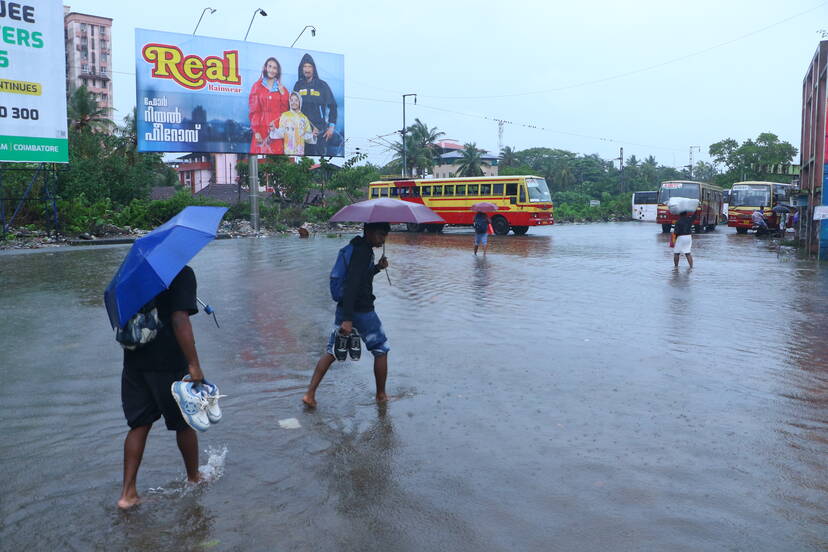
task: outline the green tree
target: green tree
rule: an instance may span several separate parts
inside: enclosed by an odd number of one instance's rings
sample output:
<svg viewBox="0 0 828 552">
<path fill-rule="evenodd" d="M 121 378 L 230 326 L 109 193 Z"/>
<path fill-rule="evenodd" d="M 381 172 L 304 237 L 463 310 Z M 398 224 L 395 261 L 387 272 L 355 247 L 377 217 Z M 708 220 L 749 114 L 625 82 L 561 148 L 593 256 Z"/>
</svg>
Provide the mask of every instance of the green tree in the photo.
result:
<svg viewBox="0 0 828 552">
<path fill-rule="evenodd" d="M 515 166 L 519 164 L 519 161 L 515 151 L 511 146 L 507 146 L 502 149 L 500 153 L 500 157 L 499 166 L 502 168 L 507 168 Z"/>
<path fill-rule="evenodd" d="M 90 131 L 103 132 L 111 130 L 115 125 L 109 118 L 109 114 L 108 109 L 99 106 L 94 95 L 89 91 L 85 85 L 83 85 L 73 90 L 67 103 L 67 108 L 68 126 L 73 129 L 80 131 Z"/>
<path fill-rule="evenodd" d="M 488 164 L 483 161 L 481 157 L 484 151 L 476 147 L 476 143 L 466 143 L 462 152 L 462 157 L 458 159 L 456 175 L 462 177 L 466 177 L 483 176 L 482 166 Z"/>
<path fill-rule="evenodd" d="M 446 134 L 435 127 L 430 128 L 417 117 L 414 123 L 406 128 L 405 145 L 405 154 L 407 174 L 423 177 L 434 166 L 439 150 L 437 141 Z M 401 167 L 403 155 L 402 140 L 392 144 L 391 149 L 395 152 L 394 163 Z"/>
<path fill-rule="evenodd" d="M 787 181 L 789 177 L 771 174 L 774 165 L 789 165 L 798 152 L 797 148 L 785 141 L 781 141 L 777 135 L 769 132 L 759 134 L 755 140 L 749 139 L 740 144 L 735 140 L 728 138 L 710 145 L 708 151 L 715 164 L 724 166 L 725 172 L 717 178 L 717 183 L 724 185 L 730 185 L 735 182 L 743 180 L 756 180 Z"/>
</svg>

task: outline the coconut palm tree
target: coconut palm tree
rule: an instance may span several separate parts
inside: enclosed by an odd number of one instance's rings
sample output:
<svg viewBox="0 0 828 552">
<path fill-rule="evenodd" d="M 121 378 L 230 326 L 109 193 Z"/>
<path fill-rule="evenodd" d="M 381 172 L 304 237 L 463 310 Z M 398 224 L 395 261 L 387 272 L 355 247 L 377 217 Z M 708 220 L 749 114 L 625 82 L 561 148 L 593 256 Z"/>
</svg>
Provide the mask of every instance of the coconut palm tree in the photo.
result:
<svg viewBox="0 0 828 552">
<path fill-rule="evenodd" d="M 500 166 L 504 168 L 510 167 L 518 165 L 519 161 L 517 156 L 517 152 L 510 146 L 506 146 L 501 150 L 500 155 Z"/>
<path fill-rule="evenodd" d="M 405 147 L 407 172 L 421 177 L 425 175 L 427 170 L 433 168 L 439 149 L 437 141 L 446 134 L 435 127 L 430 128 L 417 117 L 414 123 L 406 128 Z M 401 163 L 403 150 L 401 140 L 391 146 L 396 155 L 394 159 Z"/>
<path fill-rule="evenodd" d="M 68 123 L 71 129 L 82 131 L 108 131 L 115 125 L 108 117 L 109 113 L 107 108 L 100 107 L 92 93 L 90 93 L 84 84 L 74 90 L 70 96 L 67 106 Z"/>
<path fill-rule="evenodd" d="M 484 162 L 481 157 L 484 151 L 476 147 L 476 143 L 466 143 L 462 152 L 462 157 L 458 160 L 456 176 L 467 177 L 482 176 L 483 174 L 482 165 L 488 166 L 488 163 Z"/>
</svg>

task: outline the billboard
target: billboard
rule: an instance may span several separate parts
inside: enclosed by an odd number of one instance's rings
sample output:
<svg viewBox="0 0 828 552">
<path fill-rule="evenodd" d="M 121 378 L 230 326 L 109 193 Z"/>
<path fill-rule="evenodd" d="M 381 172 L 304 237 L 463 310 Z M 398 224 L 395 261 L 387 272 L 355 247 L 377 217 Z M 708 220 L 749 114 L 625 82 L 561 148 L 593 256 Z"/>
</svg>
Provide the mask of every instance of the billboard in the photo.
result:
<svg viewBox="0 0 828 552">
<path fill-rule="evenodd" d="M 251 153 L 275 155 L 344 156 L 344 59 L 343 55 L 254 43 L 140 29 L 136 29 L 136 73 L 138 150 L 149 152 L 196 152 Z"/>
<path fill-rule="evenodd" d="M 68 140 L 67 136 L 65 54 L 62 1 L 56 0 L 27 0 L 19 3 L 0 2 L 0 29 L 2 36 L 0 43 L 0 161 L 17 162 L 68 162 Z"/>
</svg>

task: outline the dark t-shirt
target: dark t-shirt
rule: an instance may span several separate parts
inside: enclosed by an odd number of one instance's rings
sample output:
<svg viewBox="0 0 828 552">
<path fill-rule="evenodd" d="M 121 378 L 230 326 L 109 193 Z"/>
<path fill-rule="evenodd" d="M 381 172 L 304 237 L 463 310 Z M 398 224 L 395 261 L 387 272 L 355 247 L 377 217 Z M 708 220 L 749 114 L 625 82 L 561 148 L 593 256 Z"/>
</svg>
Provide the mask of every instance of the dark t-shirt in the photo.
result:
<svg viewBox="0 0 828 552">
<path fill-rule="evenodd" d="M 339 304 L 342 308 L 343 320 L 353 320 L 353 312 L 369 312 L 374 310 L 373 277 L 380 271 L 373 262 L 374 258 L 373 249 L 368 241 L 363 236 L 357 236 L 351 240 L 353 251 L 345 280 L 343 298 Z"/>
<path fill-rule="evenodd" d="M 484 234 L 488 232 L 488 226 L 489 222 L 486 214 L 478 211 L 475 215 L 473 224 L 475 232 L 480 234 Z"/>
<path fill-rule="evenodd" d="M 189 266 L 185 266 L 173 280 L 167 290 L 161 292 L 155 299 L 158 314 L 163 326 L 155 338 L 145 346 L 132 351 L 124 350 L 124 367 L 128 369 L 150 371 L 187 371 L 187 361 L 177 342 L 172 327 L 171 316 L 174 311 L 184 311 L 191 315 L 196 314 L 198 310 L 196 296 L 197 285 L 194 271 Z"/>
<path fill-rule="evenodd" d="M 692 232 L 692 217 L 688 216 L 680 217 L 676 223 L 674 232 L 677 236 L 686 235 L 690 235 Z"/>
</svg>

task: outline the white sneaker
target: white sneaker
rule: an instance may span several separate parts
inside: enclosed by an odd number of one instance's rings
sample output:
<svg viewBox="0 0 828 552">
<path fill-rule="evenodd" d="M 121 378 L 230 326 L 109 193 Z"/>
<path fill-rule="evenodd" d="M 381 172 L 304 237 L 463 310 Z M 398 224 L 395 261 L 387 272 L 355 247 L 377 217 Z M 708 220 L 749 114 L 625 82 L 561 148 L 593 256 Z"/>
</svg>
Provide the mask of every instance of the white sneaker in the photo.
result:
<svg viewBox="0 0 828 552">
<path fill-rule="evenodd" d="M 222 418 L 222 413 L 218 403 L 219 398 L 227 396 L 220 394 L 218 386 L 209 382 L 204 378 L 201 388 L 201 392 L 207 403 L 206 410 L 207 416 L 211 424 L 216 424 L 220 422 Z"/>
<path fill-rule="evenodd" d="M 208 402 L 201 393 L 194 390 L 192 382 L 184 381 L 176 381 L 171 386 L 171 392 L 179 408 L 186 423 L 198 431 L 206 431 L 210 425 L 210 421 L 206 411 Z"/>
</svg>

